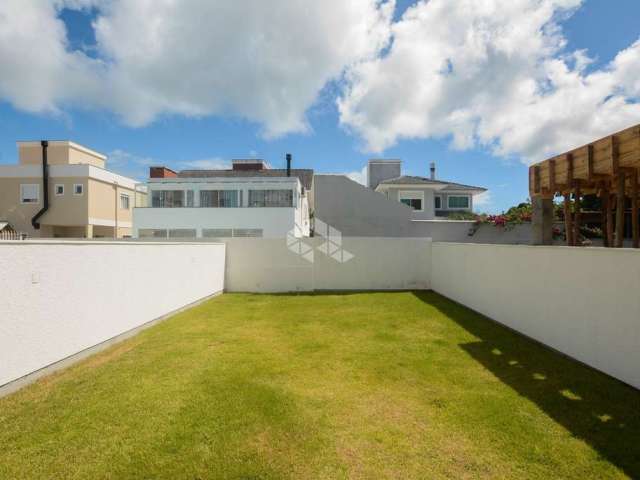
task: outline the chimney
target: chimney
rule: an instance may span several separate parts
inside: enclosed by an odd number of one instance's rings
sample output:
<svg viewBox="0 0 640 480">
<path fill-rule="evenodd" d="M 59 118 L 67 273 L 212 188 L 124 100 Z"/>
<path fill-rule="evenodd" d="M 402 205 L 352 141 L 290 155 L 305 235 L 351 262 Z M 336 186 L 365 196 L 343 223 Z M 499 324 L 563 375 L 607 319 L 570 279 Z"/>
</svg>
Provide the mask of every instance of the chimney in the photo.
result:
<svg viewBox="0 0 640 480">
<path fill-rule="evenodd" d="M 436 180 L 436 167 L 434 162 L 431 162 L 430 165 L 430 179 L 432 180 Z"/>
<path fill-rule="evenodd" d="M 169 168 L 162 166 L 151 166 L 149 173 L 150 178 L 164 178 L 177 177 L 177 173 Z"/>
<path fill-rule="evenodd" d="M 291 176 L 291 154 L 287 153 L 286 156 L 286 176 L 289 177 Z"/>
</svg>

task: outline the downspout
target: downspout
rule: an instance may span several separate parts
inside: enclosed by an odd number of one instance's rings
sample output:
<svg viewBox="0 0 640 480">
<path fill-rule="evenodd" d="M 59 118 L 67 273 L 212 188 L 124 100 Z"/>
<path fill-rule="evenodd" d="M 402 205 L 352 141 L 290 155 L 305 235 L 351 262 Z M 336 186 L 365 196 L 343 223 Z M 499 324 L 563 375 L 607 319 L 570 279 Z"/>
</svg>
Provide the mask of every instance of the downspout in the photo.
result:
<svg viewBox="0 0 640 480">
<path fill-rule="evenodd" d="M 39 230 L 40 228 L 40 224 L 37 220 L 49 209 L 48 168 L 47 151 L 48 145 L 48 141 L 45 140 L 41 141 L 42 151 L 42 166 L 43 200 L 43 206 L 41 210 L 33 217 L 31 222 L 34 229 Z"/>
</svg>

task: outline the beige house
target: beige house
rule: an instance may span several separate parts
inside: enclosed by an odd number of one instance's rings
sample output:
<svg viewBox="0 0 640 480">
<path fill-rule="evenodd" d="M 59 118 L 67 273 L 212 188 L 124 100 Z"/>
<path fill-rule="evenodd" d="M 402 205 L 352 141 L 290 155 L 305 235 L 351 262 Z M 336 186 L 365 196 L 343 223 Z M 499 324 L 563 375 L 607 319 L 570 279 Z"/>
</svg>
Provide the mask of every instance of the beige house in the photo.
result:
<svg viewBox="0 0 640 480">
<path fill-rule="evenodd" d="M 106 156 L 70 141 L 17 142 L 19 165 L 0 165 L 0 222 L 6 222 L 16 231 L 30 237 L 119 238 L 130 236 L 132 225 L 132 209 L 146 194 L 137 187 L 135 180 L 116 174 L 105 169 Z"/>
</svg>

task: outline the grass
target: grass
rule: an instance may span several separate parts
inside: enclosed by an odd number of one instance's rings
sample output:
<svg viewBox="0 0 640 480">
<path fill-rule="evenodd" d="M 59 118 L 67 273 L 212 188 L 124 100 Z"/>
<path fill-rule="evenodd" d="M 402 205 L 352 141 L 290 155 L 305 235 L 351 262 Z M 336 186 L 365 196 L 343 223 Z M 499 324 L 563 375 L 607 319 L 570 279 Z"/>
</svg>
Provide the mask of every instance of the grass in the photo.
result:
<svg viewBox="0 0 640 480">
<path fill-rule="evenodd" d="M 178 315 L 133 338 L 0 400 L 0 478 L 243 478 L 519 478 L 640 478 L 640 392 L 553 352 L 435 294 L 404 292 L 308 295 L 268 295 L 226 294 Z"/>
</svg>

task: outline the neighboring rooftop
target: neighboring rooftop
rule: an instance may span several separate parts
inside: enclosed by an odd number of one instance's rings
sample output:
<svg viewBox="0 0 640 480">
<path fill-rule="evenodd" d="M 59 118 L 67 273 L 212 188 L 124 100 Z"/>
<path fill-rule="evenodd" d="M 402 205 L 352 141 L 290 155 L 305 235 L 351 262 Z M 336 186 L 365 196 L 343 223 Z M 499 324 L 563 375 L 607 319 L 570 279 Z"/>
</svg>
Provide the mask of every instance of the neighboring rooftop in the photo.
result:
<svg viewBox="0 0 640 480">
<path fill-rule="evenodd" d="M 314 173 L 313 169 L 272 169 L 268 163 L 261 159 L 233 159 L 231 169 L 200 169 L 182 170 L 177 172 L 163 166 L 158 166 L 150 167 L 150 178 L 240 178 L 247 177 L 254 178 L 258 177 L 279 178 L 290 176 L 298 178 L 305 189 L 309 190 L 311 187 Z M 289 163 L 291 157 L 287 157 Z"/>
<path fill-rule="evenodd" d="M 107 156 L 74 142 L 67 140 L 49 140 L 47 144 L 48 160 L 48 165 L 88 164 L 104 169 Z M 42 161 L 42 141 L 18 141 L 17 144 L 19 160 L 19 165 L 41 165 Z"/>
<path fill-rule="evenodd" d="M 247 170 L 241 170 L 224 169 L 220 170 L 184 170 L 177 172 L 177 177 L 184 178 L 218 178 L 249 177 L 253 178 L 258 177 L 282 178 L 287 176 L 286 169 Z M 290 169 L 290 176 L 297 177 L 306 190 L 310 190 L 314 173 L 313 169 Z"/>
<path fill-rule="evenodd" d="M 472 190 L 480 192 L 486 191 L 486 188 L 445 181 L 443 180 L 435 180 L 424 177 L 404 175 L 398 177 L 381 181 L 379 185 L 428 185 L 439 186 L 443 190 L 452 190 L 467 191 Z"/>
</svg>

